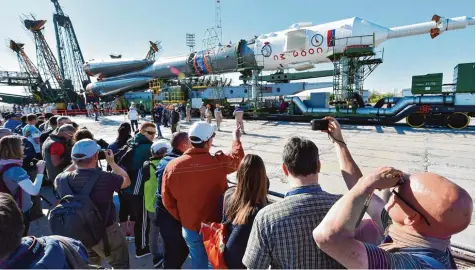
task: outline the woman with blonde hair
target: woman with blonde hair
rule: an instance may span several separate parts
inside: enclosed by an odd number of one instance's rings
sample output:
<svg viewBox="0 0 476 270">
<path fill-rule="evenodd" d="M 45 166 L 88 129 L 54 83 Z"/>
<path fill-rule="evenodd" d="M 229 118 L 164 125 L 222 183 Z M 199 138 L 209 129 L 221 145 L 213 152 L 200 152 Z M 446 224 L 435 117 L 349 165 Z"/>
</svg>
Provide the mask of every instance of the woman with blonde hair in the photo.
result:
<svg viewBox="0 0 476 270">
<path fill-rule="evenodd" d="M 251 154 L 247 154 L 242 161 L 237 171 L 237 186 L 229 188 L 224 194 L 223 205 L 223 221 L 227 226 L 228 236 L 224 252 L 225 260 L 229 269 L 247 268 L 242 263 L 242 259 L 244 255 L 254 219 L 259 210 L 268 204 L 267 195 L 269 184 L 264 163 L 262 159 L 257 155 Z"/>
<path fill-rule="evenodd" d="M 9 136 L 6 136 L 0 139 L 0 176 L 2 183 L 0 183 L 0 188 L 13 196 L 22 212 L 25 226 L 24 236 L 26 236 L 28 232 L 30 221 L 29 213 L 33 204 L 30 196 L 35 196 L 39 194 L 42 184 L 45 165 L 45 161 L 40 161 L 36 164 L 37 170 L 37 174 L 34 182 L 31 181 L 26 171 L 22 168 L 24 147 L 21 137 L 13 135 Z"/>
</svg>

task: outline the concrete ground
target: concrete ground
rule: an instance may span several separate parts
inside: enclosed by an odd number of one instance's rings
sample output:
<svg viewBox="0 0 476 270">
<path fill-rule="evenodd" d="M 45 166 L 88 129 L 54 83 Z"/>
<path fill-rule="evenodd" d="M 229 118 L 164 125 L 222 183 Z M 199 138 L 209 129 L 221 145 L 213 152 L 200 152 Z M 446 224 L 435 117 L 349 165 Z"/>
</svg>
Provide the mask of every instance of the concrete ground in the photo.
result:
<svg viewBox="0 0 476 270">
<path fill-rule="evenodd" d="M 465 130 L 452 130 L 444 128 L 431 128 L 415 129 L 403 125 L 391 126 L 368 126 L 346 125 L 342 126 L 344 138 L 355 160 L 365 175 L 380 166 L 392 166 L 409 173 L 427 171 L 438 173 L 448 178 L 464 188 L 470 193 L 474 201 L 475 189 L 475 134 L 474 123 Z M 338 161 L 332 144 L 325 133 L 311 131 L 310 124 L 273 121 L 245 121 L 245 130 L 247 134 L 242 136 L 243 145 L 246 153 L 252 153 L 260 155 L 265 162 L 268 176 L 271 182 L 271 190 L 282 193 L 288 191 L 288 183 L 281 169 L 281 154 L 287 138 L 294 136 L 306 136 L 315 142 L 319 149 L 322 166 L 319 182 L 325 190 L 332 193 L 341 194 L 348 191 L 341 176 Z M 127 119 L 123 116 L 100 117 L 99 123 L 87 117 L 74 117 L 74 121 L 92 131 L 97 139 L 101 138 L 110 143 L 114 141 L 118 125 Z M 231 149 L 232 132 L 235 126 L 234 120 L 225 120 L 222 124 L 222 132 L 217 132 L 211 152 L 221 149 L 227 152 Z M 452 241 L 457 244 L 474 248 L 475 243 L 474 230 L 474 212 L 471 225 L 464 231 L 453 237 Z M 134 258 L 134 245 L 130 242 L 131 268 L 152 268 L 151 256 L 138 260 Z M 30 233 L 37 235 L 47 234 L 46 221 L 40 220 L 33 224 Z M 170 139 L 170 129 L 162 128 L 163 136 Z M 190 124 L 183 123 L 180 130 L 187 131 Z M 235 176 L 231 174 L 228 179 L 234 180 Z M 44 190 L 44 194 L 48 194 L 49 190 Z"/>
</svg>

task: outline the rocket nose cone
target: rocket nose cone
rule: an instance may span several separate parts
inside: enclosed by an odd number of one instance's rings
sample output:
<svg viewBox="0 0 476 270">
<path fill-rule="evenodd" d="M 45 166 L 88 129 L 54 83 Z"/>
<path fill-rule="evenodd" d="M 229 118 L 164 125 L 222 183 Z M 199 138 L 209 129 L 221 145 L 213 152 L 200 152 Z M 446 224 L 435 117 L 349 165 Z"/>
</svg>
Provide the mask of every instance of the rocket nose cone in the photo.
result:
<svg viewBox="0 0 476 270">
<path fill-rule="evenodd" d="M 93 76 L 93 75 L 90 69 L 90 65 L 87 63 L 83 65 L 83 69 L 86 73 L 87 75 L 92 76 Z"/>
<path fill-rule="evenodd" d="M 87 85 L 86 88 L 86 92 L 91 93 L 92 93 L 92 91 L 93 83 L 91 83 Z"/>
</svg>

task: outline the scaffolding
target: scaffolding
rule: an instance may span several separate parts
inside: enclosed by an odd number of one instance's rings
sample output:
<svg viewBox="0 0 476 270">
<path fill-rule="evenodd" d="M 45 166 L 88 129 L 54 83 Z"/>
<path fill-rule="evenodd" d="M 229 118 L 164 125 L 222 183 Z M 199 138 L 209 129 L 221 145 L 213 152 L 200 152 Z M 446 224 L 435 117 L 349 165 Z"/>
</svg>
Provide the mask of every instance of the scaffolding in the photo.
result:
<svg viewBox="0 0 476 270">
<path fill-rule="evenodd" d="M 152 103 L 152 107 L 156 105 L 154 104 L 158 102 L 158 96 L 160 95 L 163 82 L 162 80 L 156 78 L 156 79 L 151 80 L 149 83 L 149 89 L 151 89 L 153 93 Z"/>
<path fill-rule="evenodd" d="M 338 108 L 347 106 L 353 104 L 352 100 L 356 97 L 356 93 L 362 96 L 363 88 L 363 82 L 375 69 L 379 65 L 383 62 L 383 51 L 375 51 L 375 34 L 371 35 L 357 36 L 333 39 L 332 44 L 334 45 L 332 51 L 328 56 L 334 65 L 333 84 L 333 91 L 334 99 L 331 104 Z M 355 38 L 360 41 L 355 42 Z"/>
<path fill-rule="evenodd" d="M 185 102 L 185 96 L 183 92 L 181 91 L 164 91 L 163 94 L 163 98 L 162 103 L 169 105 L 177 104 L 181 104 Z"/>
<path fill-rule="evenodd" d="M 241 72 L 245 76 L 251 76 L 251 84 L 246 86 L 246 92 L 248 95 L 248 99 L 249 109 L 256 112 L 261 109 L 264 105 L 263 92 L 265 88 L 263 84 L 263 76 L 261 76 L 262 71 L 264 67 L 264 56 L 261 54 L 255 54 L 254 61 L 253 63 L 246 62 L 245 56 L 239 57 L 237 64 L 237 70 Z M 243 68 L 250 66 L 252 68 Z"/>
</svg>

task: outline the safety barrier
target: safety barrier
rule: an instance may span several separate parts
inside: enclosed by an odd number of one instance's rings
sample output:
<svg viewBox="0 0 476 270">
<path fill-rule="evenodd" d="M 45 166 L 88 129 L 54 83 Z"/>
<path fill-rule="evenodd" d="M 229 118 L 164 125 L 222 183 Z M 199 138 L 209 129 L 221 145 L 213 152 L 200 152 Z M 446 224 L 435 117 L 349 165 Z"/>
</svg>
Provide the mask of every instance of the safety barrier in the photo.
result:
<svg viewBox="0 0 476 270">
<path fill-rule="evenodd" d="M 88 111 L 84 109 L 76 109 L 68 110 L 62 109 L 58 109 L 56 110 L 52 110 L 52 113 L 56 115 L 74 116 L 77 115 L 88 115 Z M 100 109 L 100 114 L 105 115 L 121 114 L 125 114 L 129 111 L 125 109 L 123 110 L 122 110 Z M 94 114 L 94 110 L 90 110 L 90 114 Z"/>
</svg>

